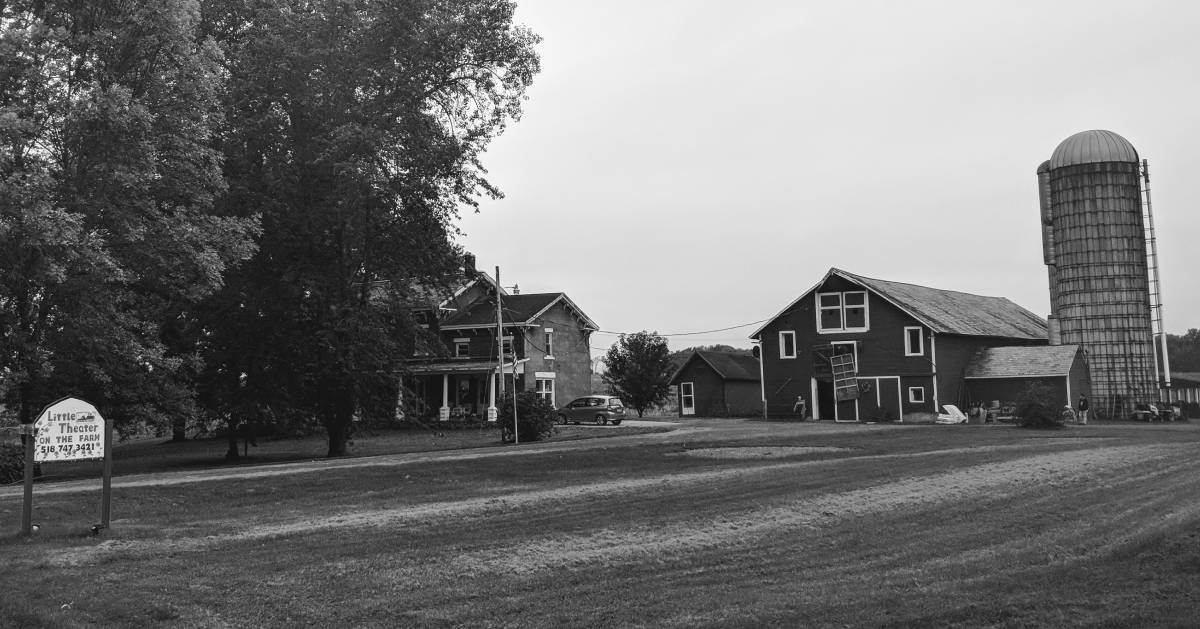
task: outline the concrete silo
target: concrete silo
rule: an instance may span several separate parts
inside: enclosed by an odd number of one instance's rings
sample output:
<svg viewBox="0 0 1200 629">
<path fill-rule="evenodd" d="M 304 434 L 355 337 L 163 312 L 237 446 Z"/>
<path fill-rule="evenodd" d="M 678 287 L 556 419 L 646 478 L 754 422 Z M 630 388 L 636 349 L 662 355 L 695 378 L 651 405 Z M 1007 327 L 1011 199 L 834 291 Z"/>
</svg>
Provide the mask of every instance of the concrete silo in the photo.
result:
<svg viewBox="0 0 1200 629">
<path fill-rule="evenodd" d="M 1157 293 L 1157 270 L 1148 265 L 1147 242 L 1153 243 L 1151 231 L 1147 231 L 1148 208 L 1143 204 L 1142 169 L 1144 165 L 1133 146 L 1121 136 L 1110 131 L 1094 130 L 1075 134 L 1063 141 L 1037 170 L 1043 229 L 1044 260 L 1048 270 L 1051 307 L 1050 326 L 1052 343 L 1081 345 L 1087 353 L 1092 383 L 1092 407 L 1104 413 L 1122 417 L 1132 409 L 1132 404 L 1159 400 L 1158 367 L 1156 363 L 1154 323 L 1161 322 Z"/>
</svg>

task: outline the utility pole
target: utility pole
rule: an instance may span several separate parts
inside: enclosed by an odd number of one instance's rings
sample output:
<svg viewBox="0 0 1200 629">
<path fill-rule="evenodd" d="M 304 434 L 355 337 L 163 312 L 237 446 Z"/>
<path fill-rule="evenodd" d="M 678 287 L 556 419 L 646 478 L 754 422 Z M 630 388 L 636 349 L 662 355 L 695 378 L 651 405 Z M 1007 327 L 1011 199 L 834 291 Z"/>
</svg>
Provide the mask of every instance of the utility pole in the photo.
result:
<svg viewBox="0 0 1200 629">
<path fill-rule="evenodd" d="M 503 371 L 504 363 L 503 334 L 501 294 L 500 269 L 497 265 L 495 271 L 497 311 L 496 309 L 497 323 L 498 393 L 502 396 L 504 377 Z M 515 357 L 514 355 L 513 386 L 513 432 L 514 444 L 519 444 L 517 409 L 517 392 L 515 368 Z M 489 409 L 490 414 L 493 409 Z"/>
<path fill-rule="evenodd" d="M 495 284 L 497 327 L 496 329 L 497 341 L 497 355 L 498 361 L 496 383 L 494 386 L 495 394 L 495 399 L 493 402 L 493 406 L 489 408 L 489 420 L 498 420 L 498 411 L 495 404 L 500 402 L 503 395 L 504 383 L 503 367 L 504 363 L 502 335 L 502 315 L 500 279 L 500 269 L 497 265 L 495 268 Z"/>
</svg>

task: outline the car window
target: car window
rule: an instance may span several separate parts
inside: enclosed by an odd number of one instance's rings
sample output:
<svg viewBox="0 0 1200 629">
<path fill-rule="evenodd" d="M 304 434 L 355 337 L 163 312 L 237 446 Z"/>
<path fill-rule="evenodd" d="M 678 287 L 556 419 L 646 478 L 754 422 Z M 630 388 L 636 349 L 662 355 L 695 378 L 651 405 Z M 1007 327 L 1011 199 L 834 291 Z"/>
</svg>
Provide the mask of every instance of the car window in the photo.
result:
<svg viewBox="0 0 1200 629">
<path fill-rule="evenodd" d="M 588 400 L 584 399 L 576 399 L 569 404 L 569 408 L 578 408 L 586 406 Z"/>
<path fill-rule="evenodd" d="M 619 399 L 613 398 L 608 401 L 608 406 L 613 407 L 623 407 L 623 402 Z"/>
</svg>

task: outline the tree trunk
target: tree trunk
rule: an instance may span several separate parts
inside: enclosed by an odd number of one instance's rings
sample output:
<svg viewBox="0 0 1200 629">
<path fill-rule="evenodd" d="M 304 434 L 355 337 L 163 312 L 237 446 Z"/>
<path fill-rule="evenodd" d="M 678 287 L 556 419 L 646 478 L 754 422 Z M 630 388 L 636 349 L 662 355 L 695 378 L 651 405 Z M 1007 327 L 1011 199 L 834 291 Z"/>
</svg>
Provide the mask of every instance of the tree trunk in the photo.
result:
<svg viewBox="0 0 1200 629">
<path fill-rule="evenodd" d="M 353 420 L 354 410 L 354 399 L 349 387 L 353 385 L 344 382 L 339 389 L 334 393 L 335 399 L 332 410 L 325 423 L 328 435 L 328 457 L 338 457 L 347 455 L 347 445 Z"/>
<path fill-rule="evenodd" d="M 227 432 L 228 447 L 225 455 L 225 459 L 231 461 L 235 461 L 240 459 L 240 454 L 238 450 L 238 424 L 231 418 L 228 423 Z"/>
<path fill-rule="evenodd" d="M 186 441 L 186 417 L 176 417 L 172 422 L 172 442 L 181 442 Z"/>
</svg>

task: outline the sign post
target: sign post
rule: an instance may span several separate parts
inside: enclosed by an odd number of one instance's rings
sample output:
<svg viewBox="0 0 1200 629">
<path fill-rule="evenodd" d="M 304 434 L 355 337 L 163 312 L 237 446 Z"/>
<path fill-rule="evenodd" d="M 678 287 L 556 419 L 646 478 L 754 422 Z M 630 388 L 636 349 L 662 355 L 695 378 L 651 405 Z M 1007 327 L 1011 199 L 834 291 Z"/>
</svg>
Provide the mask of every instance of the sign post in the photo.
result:
<svg viewBox="0 0 1200 629">
<path fill-rule="evenodd" d="M 67 397 L 47 406 L 41 413 L 34 424 L 24 424 L 22 428 L 25 444 L 24 508 L 22 522 L 22 533 L 27 536 L 32 533 L 32 514 L 33 474 L 35 462 L 47 462 L 104 459 L 101 522 L 93 527 L 94 533 L 109 526 L 110 514 L 112 454 L 112 422 L 103 418 L 94 406 L 82 400 Z"/>
</svg>

